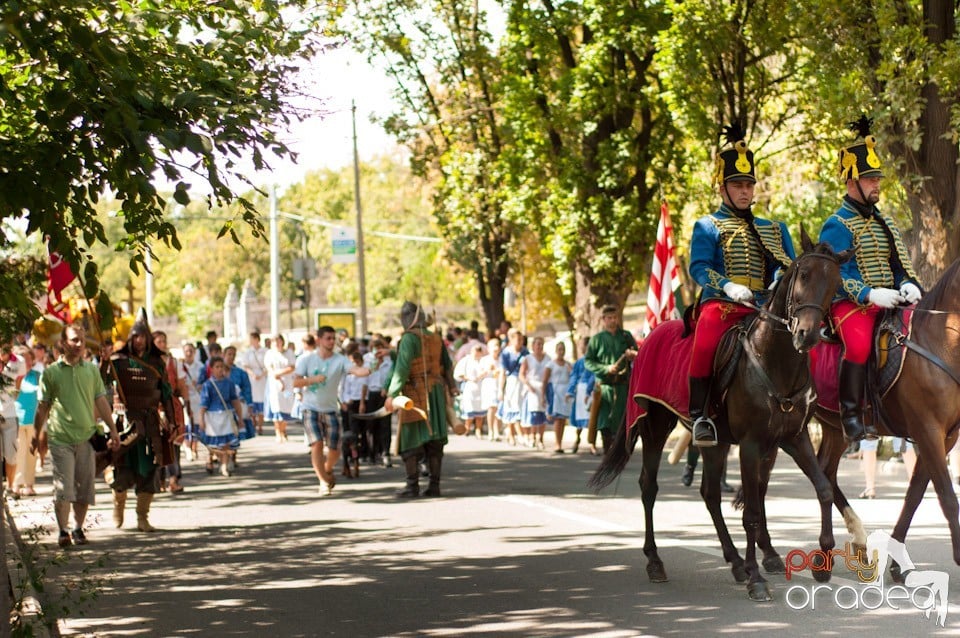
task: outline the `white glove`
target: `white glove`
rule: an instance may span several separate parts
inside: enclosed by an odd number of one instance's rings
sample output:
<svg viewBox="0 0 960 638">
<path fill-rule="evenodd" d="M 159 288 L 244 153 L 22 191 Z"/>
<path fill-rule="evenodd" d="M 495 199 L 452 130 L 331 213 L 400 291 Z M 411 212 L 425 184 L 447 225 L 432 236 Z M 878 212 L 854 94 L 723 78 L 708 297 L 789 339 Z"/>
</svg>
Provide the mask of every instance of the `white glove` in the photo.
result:
<svg viewBox="0 0 960 638">
<path fill-rule="evenodd" d="M 900 286 L 900 293 L 903 299 L 909 304 L 915 304 L 920 300 L 922 295 L 920 290 L 914 283 L 906 282 Z"/>
<path fill-rule="evenodd" d="M 868 294 L 868 301 L 877 306 L 884 308 L 893 308 L 903 302 L 903 298 L 900 292 L 896 290 L 885 288 L 872 288 Z"/>
<path fill-rule="evenodd" d="M 754 295 L 752 291 L 746 286 L 733 282 L 729 282 L 723 286 L 723 291 L 729 298 L 735 302 L 746 302 L 753 301 Z"/>
<path fill-rule="evenodd" d="M 774 278 L 768 286 L 767 289 L 768 290 L 772 291 L 777 285 L 779 283 L 779 279 Z"/>
</svg>

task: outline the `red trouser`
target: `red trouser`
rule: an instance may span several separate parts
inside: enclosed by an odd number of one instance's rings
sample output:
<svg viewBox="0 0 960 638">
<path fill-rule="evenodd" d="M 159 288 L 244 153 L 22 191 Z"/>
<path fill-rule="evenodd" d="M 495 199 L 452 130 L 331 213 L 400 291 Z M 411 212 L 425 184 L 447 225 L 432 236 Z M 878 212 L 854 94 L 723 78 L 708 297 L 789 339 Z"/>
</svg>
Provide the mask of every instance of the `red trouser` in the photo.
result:
<svg viewBox="0 0 960 638">
<path fill-rule="evenodd" d="M 865 364 L 871 351 L 873 330 L 878 314 L 883 310 L 877 305 L 861 306 L 849 300 L 844 300 L 835 303 L 831 306 L 830 313 L 835 330 L 844 347 L 843 359 L 855 364 Z"/>
<path fill-rule="evenodd" d="M 718 345 L 724 333 L 743 318 L 756 312 L 753 309 L 727 301 L 717 299 L 705 302 L 699 307 L 689 371 L 689 377 L 710 377 L 713 372 L 713 360 Z"/>
</svg>

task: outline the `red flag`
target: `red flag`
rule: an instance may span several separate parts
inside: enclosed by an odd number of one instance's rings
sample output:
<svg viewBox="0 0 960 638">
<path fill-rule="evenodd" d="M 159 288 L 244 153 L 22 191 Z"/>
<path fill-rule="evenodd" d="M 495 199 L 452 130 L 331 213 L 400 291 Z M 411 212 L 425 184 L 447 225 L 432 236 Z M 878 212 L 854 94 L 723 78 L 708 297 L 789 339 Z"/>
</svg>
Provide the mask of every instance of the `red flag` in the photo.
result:
<svg viewBox="0 0 960 638">
<path fill-rule="evenodd" d="M 49 260 L 48 283 L 47 312 L 61 320 L 66 321 L 66 306 L 61 297 L 62 292 L 76 277 L 69 264 L 59 253 L 53 250 L 48 241 L 48 256 Z"/>
<path fill-rule="evenodd" d="M 648 333 L 660 323 L 678 317 L 674 293 L 680 286 L 679 272 L 677 266 L 672 226 L 666 201 L 661 204 L 661 213 L 658 227 L 648 294 L 646 322 Z"/>
</svg>

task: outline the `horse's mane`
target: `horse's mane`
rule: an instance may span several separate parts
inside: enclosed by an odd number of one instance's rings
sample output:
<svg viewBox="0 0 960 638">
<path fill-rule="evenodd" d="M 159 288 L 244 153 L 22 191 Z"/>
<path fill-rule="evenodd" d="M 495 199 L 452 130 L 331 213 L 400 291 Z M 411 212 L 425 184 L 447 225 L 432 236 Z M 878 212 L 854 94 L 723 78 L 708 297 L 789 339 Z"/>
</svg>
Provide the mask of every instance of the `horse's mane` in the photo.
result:
<svg viewBox="0 0 960 638">
<path fill-rule="evenodd" d="M 918 309 L 943 309 L 951 302 L 956 304 L 956 293 L 948 294 L 950 289 L 958 279 L 958 271 L 960 271 L 960 258 L 951 264 L 934 285 L 922 298 L 917 305 Z"/>
<path fill-rule="evenodd" d="M 837 254 L 829 243 L 825 242 L 819 242 L 810 251 L 806 251 L 793 260 L 783 275 L 778 281 L 776 286 L 772 289 L 771 294 L 765 305 L 769 309 L 777 295 L 781 283 L 796 269 L 798 260 L 806 254 L 821 254 L 836 257 Z"/>
</svg>

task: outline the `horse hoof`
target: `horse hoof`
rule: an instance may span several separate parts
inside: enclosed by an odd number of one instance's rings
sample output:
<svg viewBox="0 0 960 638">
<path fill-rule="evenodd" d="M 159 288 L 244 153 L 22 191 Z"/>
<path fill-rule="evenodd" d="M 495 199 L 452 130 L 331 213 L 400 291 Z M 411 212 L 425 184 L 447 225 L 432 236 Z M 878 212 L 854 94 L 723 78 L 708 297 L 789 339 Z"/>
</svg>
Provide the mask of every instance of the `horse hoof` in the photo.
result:
<svg viewBox="0 0 960 638">
<path fill-rule="evenodd" d="M 667 582 L 668 580 L 663 563 L 660 559 L 650 560 L 646 568 L 648 576 L 650 582 L 657 583 Z"/>
<path fill-rule="evenodd" d="M 816 582 L 823 583 L 828 582 L 831 577 L 831 571 L 826 568 L 824 559 L 819 554 L 814 556 L 811 562 L 811 572 Z"/>
<path fill-rule="evenodd" d="M 758 602 L 767 602 L 773 600 L 766 582 L 759 581 L 748 584 L 748 594 L 751 600 Z"/>
<path fill-rule="evenodd" d="M 894 582 L 898 584 L 904 584 L 905 579 L 900 567 L 896 562 L 892 562 L 889 570 L 891 578 Z"/>
<path fill-rule="evenodd" d="M 830 571 L 822 570 L 813 570 L 812 574 L 816 582 L 823 583 L 829 582 L 831 578 L 832 574 Z"/>
<path fill-rule="evenodd" d="M 763 559 L 762 564 L 766 572 L 770 574 L 780 574 L 786 572 L 785 565 L 779 555 L 772 555 Z"/>
<path fill-rule="evenodd" d="M 745 583 L 748 579 L 748 574 L 743 564 L 736 564 L 731 566 L 731 570 L 736 582 L 739 583 Z"/>
</svg>

